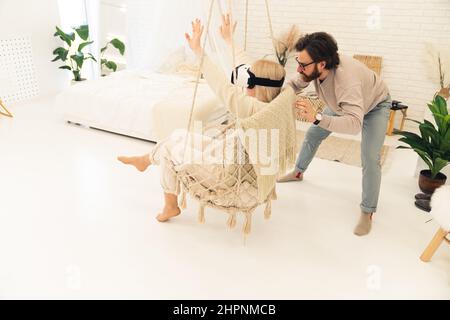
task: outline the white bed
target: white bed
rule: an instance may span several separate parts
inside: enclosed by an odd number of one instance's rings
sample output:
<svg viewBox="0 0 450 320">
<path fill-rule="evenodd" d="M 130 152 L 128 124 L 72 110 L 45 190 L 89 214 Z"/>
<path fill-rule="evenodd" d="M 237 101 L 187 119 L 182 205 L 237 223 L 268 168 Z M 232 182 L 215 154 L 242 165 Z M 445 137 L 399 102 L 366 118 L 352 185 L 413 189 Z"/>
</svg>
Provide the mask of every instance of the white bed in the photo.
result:
<svg viewBox="0 0 450 320">
<path fill-rule="evenodd" d="M 64 119 L 70 122 L 129 136 L 157 142 L 166 137 L 174 130 L 178 128 L 186 128 L 194 92 L 195 78 L 192 74 L 168 74 L 130 70 L 124 70 L 100 79 L 76 84 L 66 90 L 57 96 L 56 107 L 62 112 Z M 202 79 L 198 91 L 196 106 L 194 110 L 194 120 L 206 121 L 215 115 L 219 115 L 225 112 L 206 83 Z"/>
</svg>

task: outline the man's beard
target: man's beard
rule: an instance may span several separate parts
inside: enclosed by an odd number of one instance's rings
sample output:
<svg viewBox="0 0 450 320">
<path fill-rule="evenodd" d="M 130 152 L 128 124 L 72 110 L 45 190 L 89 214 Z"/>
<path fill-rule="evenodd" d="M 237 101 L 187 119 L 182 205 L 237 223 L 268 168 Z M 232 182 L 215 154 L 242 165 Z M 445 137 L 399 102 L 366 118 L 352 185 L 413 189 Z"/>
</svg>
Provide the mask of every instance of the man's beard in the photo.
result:
<svg viewBox="0 0 450 320">
<path fill-rule="evenodd" d="M 308 82 L 310 82 L 318 78 L 322 75 L 318 70 L 317 65 L 315 65 L 314 68 L 314 70 L 312 74 L 308 76 L 303 73 L 301 73 L 301 74 L 303 81 Z"/>
</svg>

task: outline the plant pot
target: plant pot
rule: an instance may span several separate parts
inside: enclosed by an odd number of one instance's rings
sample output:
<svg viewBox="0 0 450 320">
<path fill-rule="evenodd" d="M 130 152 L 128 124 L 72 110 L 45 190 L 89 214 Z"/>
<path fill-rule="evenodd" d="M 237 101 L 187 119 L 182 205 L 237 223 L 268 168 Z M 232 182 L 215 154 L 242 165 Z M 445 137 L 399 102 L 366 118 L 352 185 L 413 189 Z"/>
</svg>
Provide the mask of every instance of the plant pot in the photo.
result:
<svg viewBox="0 0 450 320">
<path fill-rule="evenodd" d="M 450 89 L 448 88 L 441 88 L 439 92 L 438 91 L 438 95 L 439 95 L 445 99 L 446 101 L 450 96 Z"/>
<path fill-rule="evenodd" d="M 82 82 L 87 80 L 83 78 L 81 80 L 77 81 L 72 79 L 71 82 L 71 84 L 72 86 Z"/>
<path fill-rule="evenodd" d="M 419 187 L 422 192 L 428 194 L 433 194 L 435 190 L 446 183 L 447 177 L 442 173 L 438 173 L 436 177 L 433 179 L 431 179 L 431 171 L 429 170 L 423 170 L 420 172 L 419 179 Z"/>
</svg>

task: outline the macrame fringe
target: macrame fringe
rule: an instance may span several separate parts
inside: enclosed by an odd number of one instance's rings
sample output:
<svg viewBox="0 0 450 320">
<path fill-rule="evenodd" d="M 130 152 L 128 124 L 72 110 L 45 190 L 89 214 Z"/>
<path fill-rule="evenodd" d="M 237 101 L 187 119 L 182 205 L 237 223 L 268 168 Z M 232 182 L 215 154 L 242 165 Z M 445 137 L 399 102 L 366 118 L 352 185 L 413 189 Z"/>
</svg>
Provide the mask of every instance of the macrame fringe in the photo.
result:
<svg viewBox="0 0 450 320">
<path fill-rule="evenodd" d="M 249 235 L 251 231 L 252 217 L 252 212 L 245 212 L 245 219 L 244 230 L 243 228 L 244 235 Z"/>
<path fill-rule="evenodd" d="M 272 199 L 273 200 L 277 200 L 278 198 L 276 190 L 276 187 L 274 187 L 272 194 L 271 200 Z"/>
<path fill-rule="evenodd" d="M 227 227 L 228 225 L 229 229 L 231 229 L 235 228 L 236 224 L 236 212 L 234 211 L 229 213 L 229 217 L 227 223 Z"/>
<path fill-rule="evenodd" d="M 187 205 L 186 196 L 186 191 L 183 191 L 181 195 L 181 197 L 180 204 L 179 204 L 181 209 L 183 210 L 186 209 Z"/>
<path fill-rule="evenodd" d="M 268 200 L 266 206 L 264 213 L 264 217 L 266 220 L 270 219 L 271 215 L 271 205 L 272 201 L 270 200 Z"/>
<path fill-rule="evenodd" d="M 205 222 L 205 204 L 203 203 L 201 203 L 199 209 L 198 215 L 198 219 L 199 223 L 204 224 Z"/>
</svg>

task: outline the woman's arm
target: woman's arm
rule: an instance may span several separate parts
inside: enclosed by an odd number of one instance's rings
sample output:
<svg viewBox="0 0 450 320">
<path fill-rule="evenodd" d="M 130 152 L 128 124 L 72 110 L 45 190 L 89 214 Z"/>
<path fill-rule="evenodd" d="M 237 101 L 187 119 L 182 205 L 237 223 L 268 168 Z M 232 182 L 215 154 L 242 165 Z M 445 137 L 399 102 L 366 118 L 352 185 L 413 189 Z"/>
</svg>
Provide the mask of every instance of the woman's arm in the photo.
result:
<svg viewBox="0 0 450 320">
<path fill-rule="evenodd" d="M 205 53 L 202 69 L 203 74 L 209 85 L 218 97 L 229 109 L 232 113 L 241 118 L 250 116 L 265 106 L 266 104 L 248 96 L 239 89 L 232 85 L 221 69 L 214 64 Z M 196 19 L 192 24 L 192 36 L 186 33 L 185 36 L 190 47 L 197 56 L 201 57 L 203 53 L 203 49 L 201 46 L 200 41 L 203 29 L 199 19 Z"/>
<path fill-rule="evenodd" d="M 238 22 L 232 23 L 230 16 L 230 14 L 225 14 L 227 15 L 222 15 L 222 23 L 219 29 L 221 36 L 224 41 L 230 48 L 231 55 L 233 54 L 232 50 L 233 44 L 233 36 Z M 236 65 L 247 64 L 252 64 L 255 59 L 251 59 L 247 54 L 245 50 L 234 43 L 234 47 L 235 55 Z"/>
</svg>

